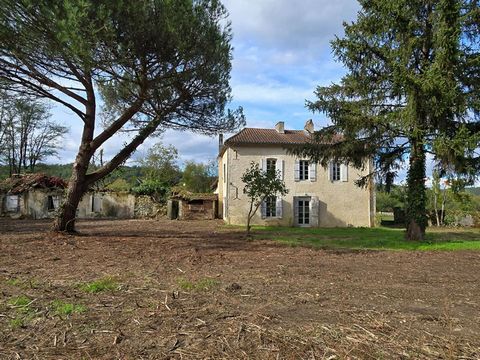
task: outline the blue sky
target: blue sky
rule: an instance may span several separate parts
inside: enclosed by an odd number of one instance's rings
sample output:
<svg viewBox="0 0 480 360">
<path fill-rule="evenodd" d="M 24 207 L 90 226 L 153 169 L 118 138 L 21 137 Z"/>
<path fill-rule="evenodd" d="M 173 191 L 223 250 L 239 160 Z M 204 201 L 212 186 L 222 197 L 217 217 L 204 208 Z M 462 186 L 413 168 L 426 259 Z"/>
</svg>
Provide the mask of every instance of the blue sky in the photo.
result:
<svg viewBox="0 0 480 360">
<path fill-rule="evenodd" d="M 314 99 L 313 93 L 316 86 L 328 84 L 339 80 L 343 72 L 342 64 L 334 62 L 329 44 L 336 34 L 342 35 L 342 22 L 354 20 L 359 7 L 355 0 L 304 0 L 296 2 L 289 0 L 223 0 L 229 12 L 233 30 L 233 65 L 231 82 L 233 97 L 232 108 L 243 106 L 248 127 L 272 127 L 279 121 L 284 121 L 287 129 L 302 129 L 306 120 L 312 118 L 317 128 L 326 124 L 328 120 L 321 114 L 312 114 L 305 107 L 305 99 Z M 215 158 L 218 148 L 218 139 L 187 132 L 168 131 L 160 138 L 153 138 L 146 141 L 133 156 L 131 162 L 144 155 L 149 146 L 159 141 L 176 146 L 179 151 L 181 161 L 189 160 L 204 161 Z M 52 111 L 54 118 L 70 126 L 70 132 L 65 140 L 58 159 L 50 159 L 50 162 L 59 162 L 64 163 L 73 161 L 78 148 L 81 131 L 80 120 L 64 109 L 56 107 Z M 111 158 L 126 142 L 126 138 L 117 135 L 104 145 L 105 159 Z"/>
</svg>

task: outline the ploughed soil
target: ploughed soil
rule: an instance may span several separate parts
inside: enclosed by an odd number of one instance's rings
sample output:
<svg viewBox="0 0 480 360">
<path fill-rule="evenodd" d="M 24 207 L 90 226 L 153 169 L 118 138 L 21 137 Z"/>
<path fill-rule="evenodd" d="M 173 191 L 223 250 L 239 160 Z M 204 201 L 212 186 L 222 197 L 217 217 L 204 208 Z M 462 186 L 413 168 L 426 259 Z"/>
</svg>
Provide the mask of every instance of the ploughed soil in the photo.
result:
<svg viewBox="0 0 480 360">
<path fill-rule="evenodd" d="M 49 232 L 50 222 L 1 219 L 0 224 L 0 359 L 331 359 L 480 359 L 480 252 L 330 251 L 280 245 L 272 241 L 246 241 L 241 230 L 224 226 L 218 221 L 195 222 L 130 220 L 126 221 L 83 221 L 78 223 L 79 235 L 65 235 Z M 109 279 L 110 289 L 87 292 L 87 285 L 99 279 Z M 55 306 L 59 302 L 76 306 L 71 313 L 59 311 Z"/>
</svg>

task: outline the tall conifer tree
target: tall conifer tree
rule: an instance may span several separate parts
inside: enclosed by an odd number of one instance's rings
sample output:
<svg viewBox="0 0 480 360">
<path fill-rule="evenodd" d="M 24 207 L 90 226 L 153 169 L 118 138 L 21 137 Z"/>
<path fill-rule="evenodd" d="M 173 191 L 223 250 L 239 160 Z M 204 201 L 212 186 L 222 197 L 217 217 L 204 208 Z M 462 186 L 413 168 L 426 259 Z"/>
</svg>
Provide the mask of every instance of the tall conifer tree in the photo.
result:
<svg viewBox="0 0 480 360">
<path fill-rule="evenodd" d="M 474 178 L 478 171 L 479 161 L 476 151 L 479 145 L 480 83 L 480 11 L 477 0 L 360 0 L 361 9 L 355 22 L 344 25 L 345 35 L 332 41 L 334 56 L 345 65 L 347 72 L 338 84 L 316 88 L 317 99 L 306 104 L 311 110 L 323 112 L 330 117 L 332 124 L 316 133 L 312 143 L 294 150 L 296 154 L 310 157 L 326 166 L 332 159 L 349 163 L 361 169 L 368 158 L 374 159 L 375 171 L 357 182 L 364 186 L 376 174 L 390 179 L 403 163 L 408 163 L 407 183 L 408 189 L 406 209 L 407 223 L 407 240 L 423 240 L 427 223 L 425 186 L 427 154 L 431 154 L 444 172 L 452 172 Z"/>
</svg>

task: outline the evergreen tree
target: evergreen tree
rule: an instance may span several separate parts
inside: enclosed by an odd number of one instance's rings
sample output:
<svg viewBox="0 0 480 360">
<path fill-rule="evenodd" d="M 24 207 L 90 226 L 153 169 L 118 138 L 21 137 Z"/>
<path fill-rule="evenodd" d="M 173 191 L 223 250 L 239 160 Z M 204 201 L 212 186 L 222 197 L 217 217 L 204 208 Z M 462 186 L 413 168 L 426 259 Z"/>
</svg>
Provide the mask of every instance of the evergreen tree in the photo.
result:
<svg viewBox="0 0 480 360">
<path fill-rule="evenodd" d="M 306 103 L 311 110 L 324 112 L 332 121 L 332 125 L 316 133 L 312 143 L 292 152 L 310 157 L 326 166 L 331 159 L 351 164 L 362 169 L 369 158 L 375 161 L 375 172 L 358 180 L 358 185 L 365 185 L 376 175 L 390 177 L 408 160 L 406 211 L 407 221 L 407 240 L 423 240 L 427 223 L 426 209 L 426 155 L 431 153 L 443 172 L 452 172 L 474 178 L 479 169 L 479 157 L 474 153 L 479 144 L 480 84 L 480 10 L 476 0 L 360 0 L 361 9 L 355 22 L 344 25 L 345 35 L 332 41 L 334 56 L 346 66 L 347 73 L 338 84 L 316 88 L 317 100 Z"/>
<path fill-rule="evenodd" d="M 70 111 L 83 128 L 64 203 L 55 224 L 55 229 L 61 231 L 74 231 L 76 207 L 84 193 L 95 183 L 123 164 L 146 138 L 165 128 L 185 129 L 210 134 L 233 129 L 244 121 L 240 109 L 235 112 L 225 111 L 231 92 L 229 81 L 231 66 L 231 33 L 225 8 L 218 0 L 139 0 L 135 1 L 79 0 L 2 0 L 0 8 L 0 84 L 15 92 L 30 94 L 56 102 Z M 123 148 L 101 167 L 90 172 L 89 166 L 93 156 L 113 135 L 126 131 L 131 135 Z M 103 101 L 103 129 L 95 129 L 100 122 L 96 112 Z"/>
</svg>

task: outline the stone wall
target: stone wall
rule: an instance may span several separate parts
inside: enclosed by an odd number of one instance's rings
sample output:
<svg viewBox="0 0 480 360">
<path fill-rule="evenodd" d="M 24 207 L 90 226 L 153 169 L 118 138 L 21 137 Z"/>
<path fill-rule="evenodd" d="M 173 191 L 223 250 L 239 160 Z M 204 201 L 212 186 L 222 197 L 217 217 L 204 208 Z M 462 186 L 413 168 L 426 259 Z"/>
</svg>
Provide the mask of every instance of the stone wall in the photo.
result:
<svg viewBox="0 0 480 360">
<path fill-rule="evenodd" d="M 153 200 L 150 196 L 143 195 L 141 196 L 136 196 L 135 202 L 134 217 L 142 219 L 157 218 L 164 217 L 166 214 L 166 205 L 157 202 Z"/>
</svg>

